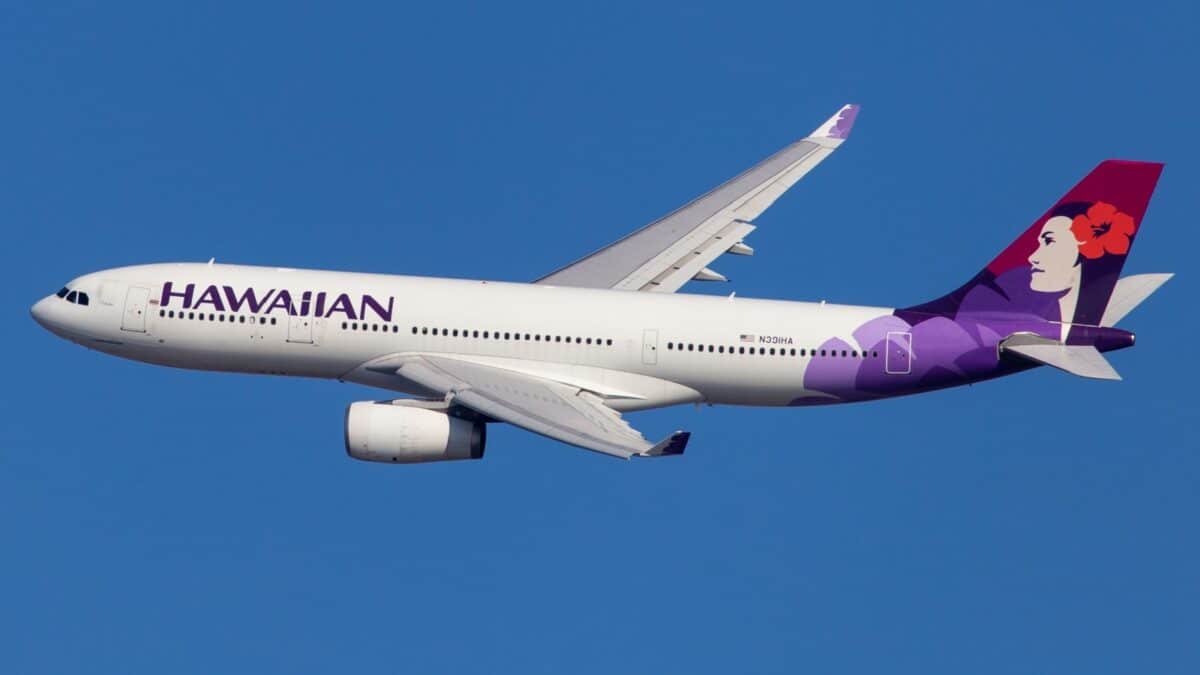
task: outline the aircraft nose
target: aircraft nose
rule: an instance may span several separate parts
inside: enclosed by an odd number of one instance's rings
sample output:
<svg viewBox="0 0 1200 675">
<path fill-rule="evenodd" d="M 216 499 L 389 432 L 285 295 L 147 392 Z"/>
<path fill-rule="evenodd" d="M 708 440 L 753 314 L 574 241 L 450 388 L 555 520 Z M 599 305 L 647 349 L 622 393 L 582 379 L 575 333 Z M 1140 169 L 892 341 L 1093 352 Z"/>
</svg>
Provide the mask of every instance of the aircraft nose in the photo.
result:
<svg viewBox="0 0 1200 675">
<path fill-rule="evenodd" d="M 40 300 L 32 306 L 30 312 L 32 317 L 37 323 L 45 328 L 49 328 L 48 322 L 50 313 L 49 308 L 51 302 L 54 298 L 51 296 Z"/>
</svg>

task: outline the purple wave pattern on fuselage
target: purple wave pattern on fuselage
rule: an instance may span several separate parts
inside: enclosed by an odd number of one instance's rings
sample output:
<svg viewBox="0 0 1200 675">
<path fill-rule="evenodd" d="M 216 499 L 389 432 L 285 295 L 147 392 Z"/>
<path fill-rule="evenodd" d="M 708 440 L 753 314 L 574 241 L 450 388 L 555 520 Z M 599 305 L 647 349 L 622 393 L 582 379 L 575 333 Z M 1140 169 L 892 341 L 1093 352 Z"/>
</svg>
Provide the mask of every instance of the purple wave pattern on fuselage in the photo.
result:
<svg viewBox="0 0 1200 675">
<path fill-rule="evenodd" d="M 820 349 L 830 353 L 837 349 L 838 356 L 814 357 L 805 372 L 804 389 L 825 394 L 795 399 L 791 405 L 808 405 L 837 402 L 869 400 L 954 386 L 999 376 L 1023 368 L 1023 364 L 1002 361 L 999 357 L 998 343 L 1012 333 L 1027 332 L 1053 338 L 1057 337 L 1058 325 L 1031 318 L 994 316 L 974 317 L 967 315 L 954 318 L 941 316 L 903 317 L 894 314 L 875 319 L 859 327 L 854 333 L 855 346 L 840 339 L 827 340 Z M 888 340 L 889 334 L 908 334 L 912 354 L 907 360 L 907 372 L 887 372 L 889 351 L 900 347 Z M 839 356 L 843 349 L 851 353 L 858 349 L 880 354 L 879 358 L 856 358 Z"/>
</svg>

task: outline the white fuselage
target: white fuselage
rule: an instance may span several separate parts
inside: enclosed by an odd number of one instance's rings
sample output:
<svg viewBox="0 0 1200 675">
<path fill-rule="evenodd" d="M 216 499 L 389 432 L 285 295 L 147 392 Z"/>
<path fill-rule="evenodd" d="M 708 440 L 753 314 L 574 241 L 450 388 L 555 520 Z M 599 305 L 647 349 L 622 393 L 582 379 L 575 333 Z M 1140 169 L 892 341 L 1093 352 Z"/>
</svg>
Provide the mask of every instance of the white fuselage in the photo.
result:
<svg viewBox="0 0 1200 675">
<path fill-rule="evenodd" d="M 803 392 L 804 371 L 814 358 L 810 353 L 832 337 L 854 344 L 853 330 L 867 321 L 890 313 L 891 309 L 691 295 L 599 290 L 512 283 L 211 264 L 178 263 L 125 267 L 89 274 L 69 286 L 91 294 L 88 307 L 50 296 L 35 306 L 34 317 L 53 331 L 90 348 L 139 361 L 191 369 L 302 376 L 344 380 L 419 395 L 427 393 L 398 377 L 386 364 L 400 355 L 416 353 L 448 354 L 575 384 L 604 394 L 616 410 L 636 410 L 688 402 L 751 405 L 789 405 Z M 261 304 L 255 313 L 244 303 L 235 311 L 228 299 L 246 294 L 252 288 Z M 291 299 L 269 305 L 285 289 Z M 368 295 L 377 300 L 375 308 L 359 300 Z M 351 300 L 334 307 L 333 299 L 343 295 Z M 213 286 L 205 302 L 202 293 Z"/>
</svg>

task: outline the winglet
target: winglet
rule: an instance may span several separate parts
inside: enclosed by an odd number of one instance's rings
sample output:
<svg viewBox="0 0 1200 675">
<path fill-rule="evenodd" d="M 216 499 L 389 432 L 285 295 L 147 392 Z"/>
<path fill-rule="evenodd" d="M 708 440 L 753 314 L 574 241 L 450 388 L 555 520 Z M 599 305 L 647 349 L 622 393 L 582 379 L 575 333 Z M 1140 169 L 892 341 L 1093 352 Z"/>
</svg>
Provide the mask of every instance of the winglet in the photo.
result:
<svg viewBox="0 0 1200 675">
<path fill-rule="evenodd" d="M 651 448 L 639 454 L 639 456 L 643 456 L 652 457 L 683 454 L 690 437 L 690 432 L 684 431 L 676 431 L 667 438 Z"/>
<path fill-rule="evenodd" d="M 860 109 L 860 104 L 846 104 L 838 112 L 810 134 L 810 137 L 843 140 L 848 138 Z"/>
</svg>

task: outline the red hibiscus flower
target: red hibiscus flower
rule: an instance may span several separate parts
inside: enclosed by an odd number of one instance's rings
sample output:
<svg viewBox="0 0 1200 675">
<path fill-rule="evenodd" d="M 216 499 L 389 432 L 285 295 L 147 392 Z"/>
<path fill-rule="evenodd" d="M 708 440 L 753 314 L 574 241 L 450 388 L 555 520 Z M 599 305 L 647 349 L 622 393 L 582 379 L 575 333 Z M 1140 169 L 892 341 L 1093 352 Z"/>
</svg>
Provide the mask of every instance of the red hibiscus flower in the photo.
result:
<svg viewBox="0 0 1200 675">
<path fill-rule="evenodd" d="M 1124 255 L 1128 252 L 1130 245 L 1130 238 L 1134 233 L 1136 228 L 1134 220 L 1128 215 L 1117 210 L 1115 206 L 1104 202 L 1095 202 L 1086 213 L 1074 217 L 1071 227 L 1072 232 L 1079 243 L 1079 251 L 1085 258 L 1096 259 L 1107 253 Z"/>
</svg>

